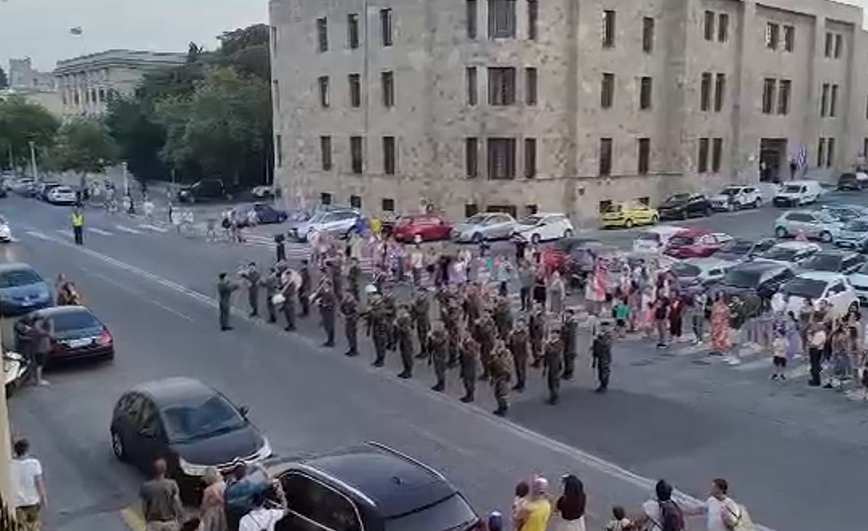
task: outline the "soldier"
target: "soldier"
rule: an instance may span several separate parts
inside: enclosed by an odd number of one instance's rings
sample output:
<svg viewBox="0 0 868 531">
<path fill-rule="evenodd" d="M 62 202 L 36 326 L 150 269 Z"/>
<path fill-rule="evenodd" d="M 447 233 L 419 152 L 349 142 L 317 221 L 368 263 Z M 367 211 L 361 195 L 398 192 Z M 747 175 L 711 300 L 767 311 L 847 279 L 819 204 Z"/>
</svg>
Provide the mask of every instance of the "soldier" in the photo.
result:
<svg viewBox="0 0 868 531">
<path fill-rule="evenodd" d="M 259 290 L 261 282 L 261 275 L 257 268 L 255 262 L 250 262 L 246 268 L 241 271 L 239 276 L 245 280 L 247 284 L 248 301 L 250 308 L 249 317 L 258 317 L 259 297 Z"/>
<path fill-rule="evenodd" d="M 311 279 L 308 260 L 305 259 L 301 261 L 301 266 L 299 273 L 301 280 L 300 284 L 297 288 L 298 297 L 301 307 L 301 316 L 305 317 L 309 314 L 309 310 L 311 283 Z"/>
<path fill-rule="evenodd" d="M 347 294 L 342 301 L 340 309 L 344 319 L 344 329 L 348 347 L 348 351 L 344 354 L 347 356 L 358 356 L 357 345 L 357 332 L 359 315 L 358 302 L 356 298 L 351 294 Z"/>
<path fill-rule="evenodd" d="M 493 319 L 496 325 L 498 336 L 501 340 L 506 340 L 513 326 L 513 319 L 510 298 L 498 296 L 495 300 L 493 311 Z"/>
<path fill-rule="evenodd" d="M 528 344 L 528 331 L 527 326 L 524 320 L 520 319 L 513 330 L 509 334 L 507 343 L 513 359 L 516 379 L 516 383 L 513 389 L 519 393 L 525 390 L 527 370 L 529 349 Z"/>
<path fill-rule="evenodd" d="M 448 297 L 445 307 L 441 309 L 442 315 L 442 321 L 450 339 L 449 346 L 449 353 L 448 366 L 453 367 L 458 364 L 459 354 L 453 347 L 454 345 L 453 338 L 457 338 L 460 326 L 460 319 L 457 301 Z"/>
<path fill-rule="evenodd" d="M 400 354 L 403 370 L 397 377 L 406 379 L 412 377 L 414 360 L 413 341 L 413 324 L 409 309 L 402 305 L 398 309 L 395 326 L 396 330 L 396 340 Z"/>
<path fill-rule="evenodd" d="M 294 331 L 296 328 L 296 306 L 295 302 L 298 295 L 298 287 L 294 281 L 291 272 L 287 271 L 282 276 L 282 282 L 281 293 L 283 297 L 282 310 L 286 323 L 285 328 L 286 331 Z"/>
<path fill-rule="evenodd" d="M 445 390 L 445 380 L 448 357 L 448 338 L 445 329 L 439 324 L 429 333 L 428 344 L 428 352 L 430 353 L 429 364 L 433 364 L 436 377 L 436 383 L 431 389 L 434 391 L 441 392 Z"/>
<path fill-rule="evenodd" d="M 592 366 L 597 368 L 598 386 L 595 390 L 596 393 L 606 393 L 609 381 L 612 356 L 611 350 L 612 344 L 612 338 L 608 323 L 603 323 L 592 344 Z"/>
<path fill-rule="evenodd" d="M 563 367 L 563 355 L 564 349 L 561 337 L 561 331 L 556 328 L 550 332 L 544 347 L 543 365 L 543 371 L 546 379 L 549 396 L 546 402 L 552 405 L 557 404 L 559 400 L 560 383 Z"/>
<path fill-rule="evenodd" d="M 477 320 L 475 338 L 480 346 L 480 359 L 482 367 L 482 373 L 480 376 L 480 380 L 484 381 L 489 379 L 490 375 L 490 368 L 492 360 L 492 354 L 496 339 L 496 328 L 492 319 L 487 314 Z"/>
<path fill-rule="evenodd" d="M 266 300 L 266 306 L 268 314 L 268 323 L 276 323 L 276 307 L 273 301 L 274 296 L 276 295 L 280 286 L 280 276 L 275 267 L 271 267 L 261 283 L 265 290 Z"/>
<path fill-rule="evenodd" d="M 343 276 L 342 271 L 343 267 L 341 255 L 338 255 L 328 261 L 328 271 L 331 277 L 334 292 L 337 296 L 341 296 L 343 293 Z"/>
<path fill-rule="evenodd" d="M 467 286 L 464 295 L 462 303 L 462 307 L 467 319 L 468 324 L 476 322 L 481 317 L 482 307 L 478 286 L 472 284 Z"/>
<path fill-rule="evenodd" d="M 411 309 L 411 314 L 415 325 L 420 351 L 415 358 L 424 359 L 429 355 L 426 349 L 426 342 L 430 328 L 430 306 L 428 294 L 424 289 L 419 289 L 415 295 Z"/>
<path fill-rule="evenodd" d="M 285 238 L 284 234 L 279 233 L 279 234 L 274 235 L 275 248 L 276 256 L 276 262 L 281 262 L 286 260 L 286 255 Z"/>
<path fill-rule="evenodd" d="M 542 350 L 545 331 L 545 314 L 543 305 L 538 305 L 531 315 L 529 323 L 529 336 L 532 358 L 532 368 L 538 368 L 541 366 L 542 358 Z"/>
<path fill-rule="evenodd" d="M 218 274 L 217 286 L 218 298 L 219 320 L 221 332 L 233 329 L 229 324 L 229 320 L 231 309 L 231 299 L 232 293 L 237 290 L 239 286 L 228 277 L 227 273 L 223 272 Z"/>
<path fill-rule="evenodd" d="M 326 340 L 323 345 L 326 347 L 334 347 L 335 324 L 336 296 L 330 280 L 324 277 L 312 299 L 317 303 L 319 309 L 322 325 L 326 333 Z"/>
<path fill-rule="evenodd" d="M 350 261 L 347 273 L 348 292 L 357 300 L 360 300 L 360 282 L 362 273 L 358 258 L 352 257 Z"/>
<path fill-rule="evenodd" d="M 460 375 L 465 390 L 465 394 L 460 400 L 465 403 L 473 402 L 475 398 L 475 391 L 479 360 L 479 345 L 468 332 L 462 332 L 461 336 L 460 353 Z"/>
<path fill-rule="evenodd" d="M 387 293 L 382 297 L 383 309 L 383 315 L 387 341 L 386 346 L 387 350 L 394 351 L 396 348 L 395 325 L 395 320 L 397 313 L 396 301 L 392 293 Z"/>
<path fill-rule="evenodd" d="M 494 412 L 495 415 L 501 416 L 505 416 L 508 410 L 509 405 L 507 400 L 511 375 L 510 370 L 509 352 L 502 340 L 498 340 L 495 345 L 492 351 L 490 366 L 492 385 L 494 396 L 497 403 L 497 408 Z"/>
<path fill-rule="evenodd" d="M 365 288 L 369 296 L 369 300 L 368 307 L 365 313 L 367 335 L 372 338 L 375 351 L 375 359 L 372 365 L 376 367 L 382 367 L 385 362 L 387 338 L 387 332 L 384 314 L 382 296 L 378 294 L 376 288 L 372 285 Z"/>
<path fill-rule="evenodd" d="M 573 379 L 575 362 L 577 354 L 578 323 L 573 309 L 568 309 L 565 316 L 561 331 L 562 341 L 564 349 L 563 352 L 563 372 L 562 377 L 565 381 Z"/>
</svg>

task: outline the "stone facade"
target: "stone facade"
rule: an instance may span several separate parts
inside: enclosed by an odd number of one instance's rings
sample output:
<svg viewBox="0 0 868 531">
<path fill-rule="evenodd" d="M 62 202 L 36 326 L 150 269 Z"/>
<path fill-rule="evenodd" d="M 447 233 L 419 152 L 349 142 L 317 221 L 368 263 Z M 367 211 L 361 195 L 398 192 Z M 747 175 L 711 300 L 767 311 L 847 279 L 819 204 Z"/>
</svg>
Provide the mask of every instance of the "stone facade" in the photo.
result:
<svg viewBox="0 0 868 531">
<path fill-rule="evenodd" d="M 849 168 L 868 146 L 868 45 L 859 8 L 822 0 L 651 0 L 635 3 L 612 0 L 440 0 L 436 2 L 420 0 L 271 0 L 275 133 L 278 147 L 274 174 L 285 195 L 302 201 L 360 205 L 370 212 L 394 209 L 401 213 L 431 203 L 452 218 L 487 209 L 564 211 L 577 220 L 594 218 L 603 201 L 658 201 L 672 192 L 688 190 L 712 191 L 729 182 L 749 182 L 778 175 L 789 179 L 789 161 L 805 151 L 809 167 L 828 172 Z M 514 68 L 514 103 L 494 106 L 489 83 L 494 68 Z M 501 157 L 489 162 L 490 139 L 515 139 L 508 172 Z M 393 105 L 385 105 L 383 73 L 394 78 Z M 360 137 L 361 168 L 353 168 L 352 137 Z M 476 176 L 469 170 L 468 139 L 475 139 Z M 489 21 L 495 18 L 509 37 L 490 37 Z M 323 106 L 320 82 L 328 78 L 327 106 Z M 385 160 L 387 143 L 394 143 L 394 162 Z M 507 4 L 507 14 L 490 13 L 496 3 Z M 360 88 L 356 102 L 350 76 L 356 76 Z M 611 84 L 610 99 L 603 95 L 605 76 Z M 605 145 L 611 146 L 610 163 L 605 163 Z M 321 50 L 322 34 L 327 35 L 327 49 Z M 467 27 L 475 22 L 475 37 Z"/>
<path fill-rule="evenodd" d="M 186 53 L 172 53 L 124 50 L 109 50 L 104 52 L 58 61 L 54 74 L 65 115 L 98 115 L 105 112 L 108 100 L 115 95 L 132 95 L 145 73 L 182 64 L 186 61 Z"/>
<path fill-rule="evenodd" d="M 51 72 L 42 72 L 34 69 L 30 58 L 22 59 L 10 59 L 8 76 L 9 80 L 9 88 L 17 90 L 32 90 L 44 92 L 53 91 L 55 88 L 54 77 Z"/>
</svg>

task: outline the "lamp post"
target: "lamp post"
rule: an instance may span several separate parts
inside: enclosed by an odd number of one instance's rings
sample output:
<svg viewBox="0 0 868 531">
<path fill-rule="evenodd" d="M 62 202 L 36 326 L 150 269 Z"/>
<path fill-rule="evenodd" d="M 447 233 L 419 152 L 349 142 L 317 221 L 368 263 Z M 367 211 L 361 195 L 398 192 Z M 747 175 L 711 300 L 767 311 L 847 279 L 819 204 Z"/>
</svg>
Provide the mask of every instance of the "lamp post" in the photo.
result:
<svg viewBox="0 0 868 531">
<path fill-rule="evenodd" d="M 36 157 L 35 142 L 31 140 L 29 143 L 31 163 L 31 168 L 32 176 L 34 180 L 38 180 Z"/>
</svg>

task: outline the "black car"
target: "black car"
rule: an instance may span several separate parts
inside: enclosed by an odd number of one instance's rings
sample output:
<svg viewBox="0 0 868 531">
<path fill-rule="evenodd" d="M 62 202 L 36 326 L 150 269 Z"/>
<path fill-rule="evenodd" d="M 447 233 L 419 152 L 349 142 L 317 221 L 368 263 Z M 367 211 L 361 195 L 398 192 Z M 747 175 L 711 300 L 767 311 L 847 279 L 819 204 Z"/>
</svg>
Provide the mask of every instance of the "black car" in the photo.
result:
<svg viewBox="0 0 868 531">
<path fill-rule="evenodd" d="M 862 254 L 856 252 L 833 250 L 825 250 L 817 253 L 800 263 L 800 268 L 807 271 L 821 271 L 838 273 L 846 275 L 853 273 L 868 261 L 868 257 Z"/>
<path fill-rule="evenodd" d="M 224 185 L 223 181 L 219 179 L 203 179 L 190 186 L 182 187 L 177 194 L 178 200 L 183 203 L 191 203 L 213 201 L 220 201 L 232 198 Z"/>
<path fill-rule="evenodd" d="M 214 466 L 224 472 L 229 471 L 240 460 L 249 463 L 258 462 L 271 455 L 271 447 L 260 431 L 247 417 L 247 409 L 238 407 L 217 391 L 192 378 L 174 377 L 141 384 L 122 394 L 114 408 L 110 428 L 112 450 L 118 459 L 129 462 L 141 470 L 151 474 L 153 462 L 161 456 L 167 460 L 170 476 L 178 481 L 185 500 L 195 500 L 200 490 L 202 477 L 207 467 Z"/>
<path fill-rule="evenodd" d="M 266 203 L 257 203 L 251 206 L 238 208 L 234 211 L 241 227 L 245 227 L 249 225 L 249 218 L 248 214 L 251 209 L 256 212 L 258 224 L 277 224 L 282 223 L 287 220 L 288 216 L 287 212 L 283 210 Z"/>
<path fill-rule="evenodd" d="M 290 460 L 268 464 L 269 477 L 279 479 L 288 501 L 289 514 L 275 526 L 275 531 L 326 529 L 346 531 L 468 531 L 478 529 L 480 519 L 463 495 L 439 472 L 415 459 L 379 443 L 369 442 L 301 461 Z"/>
<path fill-rule="evenodd" d="M 795 276 L 793 270 L 787 265 L 771 262 L 754 261 L 743 263 L 729 269 L 719 284 L 714 287 L 713 291 L 721 293 L 727 298 L 737 295 L 743 295 L 750 292 L 754 292 L 763 298 L 770 298 L 784 282 Z"/>
<path fill-rule="evenodd" d="M 40 275 L 28 264 L 11 262 L 0 264 L 0 313 L 5 316 L 21 315 L 39 309 L 53 305 L 53 299 L 50 287 Z"/>
<path fill-rule="evenodd" d="M 701 216 L 709 216 L 713 211 L 709 200 L 706 195 L 698 193 L 678 193 L 669 197 L 661 204 L 657 208 L 659 219 L 663 220 L 668 219 L 686 219 L 690 217 Z"/>
<path fill-rule="evenodd" d="M 839 176 L 837 187 L 838 190 L 860 190 L 864 188 L 863 181 L 860 181 L 855 173 L 844 173 Z"/>
<path fill-rule="evenodd" d="M 758 255 L 766 251 L 775 245 L 777 241 L 771 238 L 756 240 L 752 240 L 741 238 L 734 238 L 723 245 L 719 251 L 714 254 L 714 258 L 727 261 L 735 262 L 748 259 Z"/>
<path fill-rule="evenodd" d="M 50 325 L 51 335 L 51 351 L 48 357 L 47 364 L 69 361 L 90 360 L 112 360 L 115 354 L 113 337 L 108 329 L 89 308 L 81 306 L 56 306 L 35 311 L 19 319 L 14 326 L 14 339 L 17 352 L 28 352 L 27 343 L 26 327 L 33 324 L 37 318 L 45 318 Z"/>
</svg>

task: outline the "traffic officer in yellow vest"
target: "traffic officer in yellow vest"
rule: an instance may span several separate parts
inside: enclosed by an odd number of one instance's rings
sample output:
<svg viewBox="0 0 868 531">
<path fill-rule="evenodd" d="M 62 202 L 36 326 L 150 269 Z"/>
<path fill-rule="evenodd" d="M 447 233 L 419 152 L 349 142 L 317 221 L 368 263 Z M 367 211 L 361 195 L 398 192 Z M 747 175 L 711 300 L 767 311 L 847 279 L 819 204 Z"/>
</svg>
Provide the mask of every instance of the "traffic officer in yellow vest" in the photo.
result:
<svg viewBox="0 0 868 531">
<path fill-rule="evenodd" d="M 74 236 L 75 244 L 79 245 L 83 245 L 83 237 L 84 215 L 79 207 L 74 207 L 71 217 L 73 232 Z"/>
</svg>

